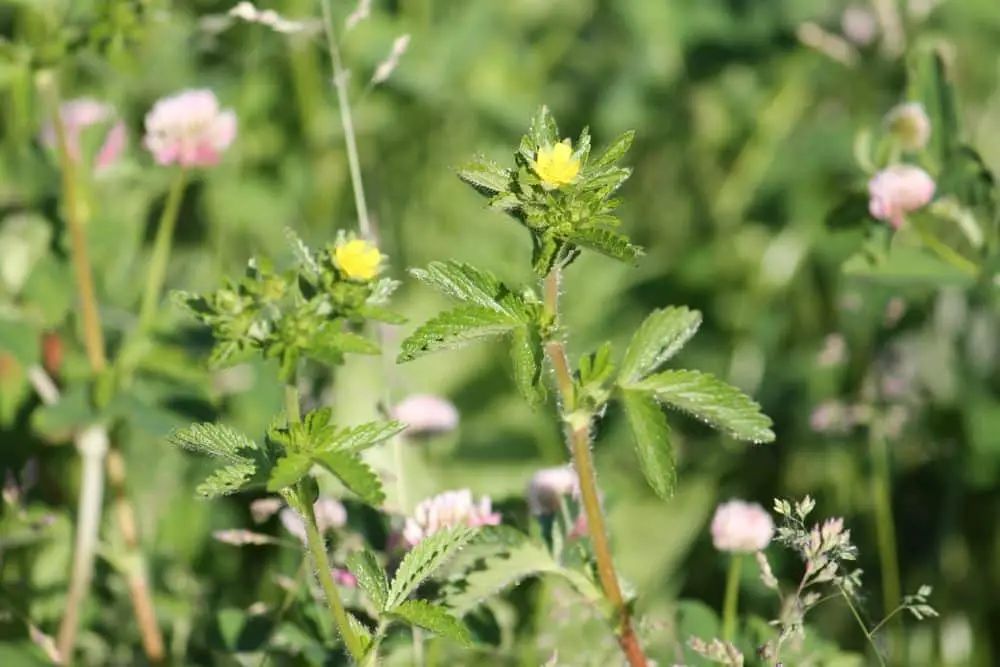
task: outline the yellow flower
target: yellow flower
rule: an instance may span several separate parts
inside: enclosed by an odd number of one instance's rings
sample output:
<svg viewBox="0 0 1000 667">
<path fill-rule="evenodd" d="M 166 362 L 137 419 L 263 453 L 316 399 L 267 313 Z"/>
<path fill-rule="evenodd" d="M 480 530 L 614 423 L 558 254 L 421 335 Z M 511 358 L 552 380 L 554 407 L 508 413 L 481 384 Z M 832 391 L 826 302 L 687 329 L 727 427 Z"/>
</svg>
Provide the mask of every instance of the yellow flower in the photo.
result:
<svg viewBox="0 0 1000 667">
<path fill-rule="evenodd" d="M 337 245 L 334 252 L 334 257 L 339 268 L 351 279 L 370 280 L 378 274 L 382 257 L 378 249 L 372 244 L 365 240 L 355 239 Z"/>
<path fill-rule="evenodd" d="M 579 173 L 580 167 L 580 160 L 572 156 L 572 148 L 568 141 L 564 141 L 553 146 L 548 146 L 540 149 L 537 154 L 534 169 L 544 185 L 549 188 L 557 188 L 573 181 Z"/>
</svg>

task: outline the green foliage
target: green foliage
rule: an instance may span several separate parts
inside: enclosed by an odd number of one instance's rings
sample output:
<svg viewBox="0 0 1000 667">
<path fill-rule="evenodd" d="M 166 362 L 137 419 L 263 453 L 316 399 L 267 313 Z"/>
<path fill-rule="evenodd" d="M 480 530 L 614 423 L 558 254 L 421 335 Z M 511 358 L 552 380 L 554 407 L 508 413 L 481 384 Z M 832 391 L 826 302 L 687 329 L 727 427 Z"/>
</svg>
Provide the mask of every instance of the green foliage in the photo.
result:
<svg viewBox="0 0 1000 667">
<path fill-rule="evenodd" d="M 677 475 L 669 425 L 660 404 L 653 395 L 645 392 L 632 390 L 622 390 L 621 399 L 633 436 L 636 452 L 645 478 L 657 495 L 666 500 L 672 496 L 676 487 Z"/>
<path fill-rule="evenodd" d="M 422 600 L 407 600 L 398 605 L 390 612 L 390 616 L 414 626 L 420 627 L 438 635 L 445 637 L 466 646 L 471 646 L 473 642 L 468 630 L 462 622 L 450 614 L 442 607 L 434 605 Z"/>
<path fill-rule="evenodd" d="M 386 611 L 393 612 L 426 580 L 430 577 L 475 536 L 475 530 L 459 525 L 452 527 L 444 528 L 420 541 L 416 546 L 405 555 L 393 578 L 385 606 Z"/>
<path fill-rule="evenodd" d="M 385 496 L 380 479 L 367 463 L 359 456 L 351 452 L 334 450 L 319 452 L 314 455 L 313 460 L 331 473 L 348 489 L 357 495 L 368 504 L 378 507 L 384 502 Z"/>
<path fill-rule="evenodd" d="M 675 355 L 694 336 L 702 322 L 701 314 L 685 307 L 669 307 L 653 311 L 646 319 L 634 335 L 625 353 L 619 374 L 621 385 L 630 385 L 643 379 Z"/>
<path fill-rule="evenodd" d="M 358 584 L 371 600 L 379 612 L 385 611 L 389 593 L 389 584 L 382 566 L 379 562 L 377 557 L 371 550 L 365 549 L 354 553 L 348 558 L 347 566 L 351 573 L 357 578 Z"/>
</svg>

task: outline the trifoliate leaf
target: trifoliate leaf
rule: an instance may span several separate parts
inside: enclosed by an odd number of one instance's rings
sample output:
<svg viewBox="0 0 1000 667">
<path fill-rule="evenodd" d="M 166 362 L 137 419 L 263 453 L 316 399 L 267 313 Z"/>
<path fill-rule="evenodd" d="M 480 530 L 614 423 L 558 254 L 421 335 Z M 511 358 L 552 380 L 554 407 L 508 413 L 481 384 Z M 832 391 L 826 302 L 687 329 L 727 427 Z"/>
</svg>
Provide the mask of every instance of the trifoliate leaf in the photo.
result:
<svg viewBox="0 0 1000 667">
<path fill-rule="evenodd" d="M 407 597 L 429 578 L 459 550 L 469 542 L 476 533 L 473 529 L 459 525 L 453 527 L 445 528 L 423 539 L 407 553 L 396 572 L 390 588 L 386 610 L 393 611 L 405 601 Z"/>
<path fill-rule="evenodd" d="M 305 454 L 290 454 L 279 459 L 270 473 L 267 484 L 268 491 L 277 492 L 295 485 L 307 475 L 312 466 L 312 460 Z"/>
<path fill-rule="evenodd" d="M 522 326 L 512 330 L 511 349 L 515 380 L 518 388 L 523 397 L 532 405 L 536 405 L 540 401 L 542 387 L 540 381 L 540 376 L 543 352 L 540 337 L 535 327 Z"/>
<path fill-rule="evenodd" d="M 507 190 L 510 180 L 509 172 L 498 164 L 481 156 L 478 156 L 458 169 L 458 174 L 461 179 L 485 196 L 492 196 Z"/>
<path fill-rule="evenodd" d="M 613 165 L 617 161 L 622 158 L 629 149 L 633 141 L 635 135 L 635 131 L 629 130 L 618 137 L 608 148 L 602 156 L 588 165 L 589 168 L 595 170 Z"/>
<path fill-rule="evenodd" d="M 452 260 L 440 262 L 431 262 L 426 269 L 411 269 L 410 273 L 419 280 L 447 296 L 459 301 L 476 305 L 508 315 L 513 315 L 499 303 L 499 299 L 510 292 L 494 275 L 467 264 Z"/>
<path fill-rule="evenodd" d="M 345 451 L 327 451 L 313 455 L 313 460 L 335 475 L 346 488 L 354 493 L 367 503 L 378 508 L 385 501 L 385 496 L 381 482 L 373 470 L 356 454 Z"/>
<path fill-rule="evenodd" d="M 672 498 L 676 485 L 676 471 L 669 427 L 661 406 L 652 395 L 642 392 L 624 390 L 622 394 L 622 400 L 626 415 L 632 431 L 636 453 L 640 463 L 640 467 L 648 482 L 657 495 L 666 500 Z"/>
<path fill-rule="evenodd" d="M 382 566 L 378 561 L 376 555 L 367 549 L 353 553 L 348 559 L 346 564 L 349 571 L 354 574 L 360 587 L 367 595 L 375 606 L 380 612 L 384 611 L 389 593 L 389 584 Z"/>
<path fill-rule="evenodd" d="M 644 253 L 640 247 L 631 244 L 625 236 L 601 227 L 585 227 L 574 230 L 566 236 L 567 240 L 581 247 L 595 251 L 617 260 L 632 264 Z"/>
<path fill-rule="evenodd" d="M 662 403 L 685 412 L 735 438 L 760 443 L 773 441 L 775 437 L 771 429 L 772 423 L 768 417 L 760 412 L 760 406 L 739 390 L 709 374 L 690 370 L 669 370 L 649 377 L 631 386 L 630 389 L 650 392 Z"/>
<path fill-rule="evenodd" d="M 620 371 L 619 384 L 625 386 L 640 380 L 675 355 L 697 331 L 702 321 L 701 313 L 684 307 L 669 307 L 653 311 L 646 319 L 634 335 L 625 354 Z"/>
<path fill-rule="evenodd" d="M 462 621 L 453 616 L 443 607 L 435 605 L 423 600 L 407 600 L 399 605 L 391 612 L 391 616 L 415 626 L 420 627 L 440 636 L 450 639 L 468 647 L 472 645 L 472 638 L 467 628 Z"/>
<path fill-rule="evenodd" d="M 198 423 L 175 431 L 168 436 L 169 441 L 186 449 L 229 461 L 238 461 L 248 458 L 249 454 L 258 449 L 257 444 L 252 440 L 238 431 L 222 424 L 208 423 Z"/>
<path fill-rule="evenodd" d="M 256 465 L 251 460 L 240 460 L 217 470 L 196 487 L 196 493 L 205 498 L 212 498 L 235 493 L 243 489 L 253 477 L 256 471 Z"/>
<path fill-rule="evenodd" d="M 355 427 L 344 429 L 336 434 L 331 442 L 321 447 L 321 451 L 328 451 L 337 450 L 351 452 L 358 452 L 391 438 L 406 429 L 407 425 L 402 422 L 393 420 L 371 422 Z"/>
<path fill-rule="evenodd" d="M 478 306 L 469 305 L 459 307 L 436 316 L 421 326 L 402 343 L 398 363 L 407 362 L 432 352 L 448 349 L 457 349 L 475 341 L 503 336 L 520 324 L 508 315 L 495 310 Z"/>
</svg>

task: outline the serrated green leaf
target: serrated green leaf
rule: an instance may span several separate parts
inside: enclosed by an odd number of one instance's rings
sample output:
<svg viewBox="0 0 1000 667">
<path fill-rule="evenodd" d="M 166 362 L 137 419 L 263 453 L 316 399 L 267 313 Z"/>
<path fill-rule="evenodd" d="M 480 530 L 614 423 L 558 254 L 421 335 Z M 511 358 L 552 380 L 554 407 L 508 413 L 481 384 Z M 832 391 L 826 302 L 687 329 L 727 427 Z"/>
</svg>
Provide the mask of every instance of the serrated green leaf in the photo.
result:
<svg viewBox="0 0 1000 667">
<path fill-rule="evenodd" d="M 479 306 L 467 305 L 440 314 L 422 325 L 401 344 L 401 351 L 397 361 L 401 363 L 413 360 L 426 354 L 442 350 L 459 348 L 476 341 L 503 336 L 520 324 L 505 313 Z"/>
<path fill-rule="evenodd" d="M 687 413 L 735 438 L 759 443 L 770 442 L 775 439 L 770 418 L 760 412 L 760 406 L 739 390 L 709 374 L 691 370 L 669 370 L 649 377 L 629 387 L 634 390 L 649 392 L 664 404 Z"/>
<path fill-rule="evenodd" d="M 604 228 L 596 227 L 587 227 L 573 230 L 571 234 L 567 236 L 567 240 L 581 247 L 586 248 L 622 262 L 633 264 L 644 253 L 641 248 L 630 243 L 626 237 Z"/>
<path fill-rule="evenodd" d="M 540 106 L 532 120 L 529 129 L 529 136 L 536 150 L 542 147 L 553 145 L 559 141 L 558 127 L 547 106 Z"/>
<path fill-rule="evenodd" d="M 618 137 L 608 148 L 603 155 L 588 166 L 592 169 L 598 169 L 610 166 L 622 158 L 629 149 L 634 139 L 635 131 L 629 130 Z"/>
<path fill-rule="evenodd" d="M 372 645 L 373 639 L 371 632 L 368 627 L 363 624 L 353 613 L 347 612 L 348 623 L 354 633 L 360 640 L 363 651 L 367 652 Z"/>
<path fill-rule="evenodd" d="M 495 162 L 478 155 L 471 161 L 458 169 L 458 174 L 461 179 L 482 194 L 489 196 L 506 191 L 509 185 L 510 177 L 508 171 Z"/>
<path fill-rule="evenodd" d="M 313 455 L 313 460 L 335 475 L 346 488 L 357 495 L 365 502 L 375 507 L 379 507 L 385 501 L 385 496 L 381 482 L 373 470 L 356 454 L 346 451 L 327 451 Z"/>
<path fill-rule="evenodd" d="M 374 304 L 366 303 L 359 307 L 357 311 L 359 315 L 367 320 L 391 324 L 403 324 L 407 322 L 407 318 L 402 315 Z"/>
<path fill-rule="evenodd" d="M 286 227 L 284 231 L 286 239 L 291 249 L 293 255 L 298 266 L 308 278 L 315 279 L 319 274 L 319 266 L 312 252 L 293 229 Z"/>
<path fill-rule="evenodd" d="M 446 609 L 423 600 L 407 600 L 400 604 L 391 612 L 391 616 L 415 626 L 423 628 L 433 633 L 457 642 L 467 647 L 472 645 L 472 638 L 467 628 L 462 621 L 448 613 Z"/>
<path fill-rule="evenodd" d="M 625 386 L 638 381 L 656 369 L 676 354 L 698 330 L 702 320 L 700 312 L 683 307 L 669 307 L 662 309 L 654 310 L 646 319 L 634 335 L 626 351 L 620 371 L 619 384 Z"/>
<path fill-rule="evenodd" d="M 530 540 L 522 534 L 510 530 L 498 533 L 500 539 L 497 543 L 498 550 L 481 559 L 459 579 L 449 584 L 444 597 L 445 603 L 459 615 L 464 615 L 498 593 L 530 577 L 549 574 L 561 576 L 591 603 L 597 603 L 604 597 L 592 580 L 580 572 L 562 567 L 543 545 Z M 493 533 L 491 529 L 484 529 L 482 534 Z"/>
<path fill-rule="evenodd" d="M 499 304 L 499 299 L 510 291 L 494 275 L 467 264 L 452 260 L 440 262 L 431 262 L 426 269 L 411 269 L 410 273 L 419 280 L 443 294 L 456 300 L 490 309 L 508 315 L 514 315 Z"/>
<path fill-rule="evenodd" d="M 320 332 L 313 338 L 312 344 L 317 350 L 334 351 L 345 354 L 379 355 L 381 351 L 377 343 L 353 332 L 338 330 L 328 329 Z"/>
<path fill-rule="evenodd" d="M 213 370 L 219 370 L 235 366 L 248 361 L 254 358 L 258 352 L 258 349 L 241 341 L 219 341 L 213 347 L 207 362 L 208 367 Z"/>
<path fill-rule="evenodd" d="M 384 571 L 375 554 L 367 549 L 352 553 L 346 563 L 348 569 L 357 579 L 359 586 L 369 597 L 379 612 L 384 612 L 389 592 L 389 584 Z"/>
<path fill-rule="evenodd" d="M 196 423 L 182 429 L 176 430 L 168 436 L 168 440 L 174 444 L 186 449 L 229 461 L 234 462 L 246 459 L 248 453 L 258 449 L 257 444 L 252 440 L 238 431 L 226 425 L 213 423 Z"/>
<path fill-rule="evenodd" d="M 390 588 L 386 609 L 392 611 L 402 604 L 410 594 L 429 578 L 457 552 L 475 536 L 476 531 L 465 526 L 457 526 L 444 528 L 420 541 L 406 554 L 396 572 Z"/>
<path fill-rule="evenodd" d="M 652 395 L 640 392 L 624 390 L 622 394 L 622 401 L 633 436 L 636 453 L 640 463 L 640 468 L 651 487 L 661 499 L 668 500 L 672 497 L 676 486 L 676 470 L 669 426 L 661 406 Z"/>
<path fill-rule="evenodd" d="M 312 461 L 307 455 L 293 453 L 279 459 L 268 476 L 267 489 L 271 492 L 277 492 L 293 486 L 303 479 L 309 472 L 312 466 Z"/>
<path fill-rule="evenodd" d="M 0 320 L 0 353 L 7 353 L 26 369 L 38 362 L 41 354 L 40 336 L 38 331 L 27 322 Z"/>
<path fill-rule="evenodd" d="M 408 425 L 398 420 L 369 422 L 355 427 L 345 429 L 338 433 L 329 444 L 322 446 L 321 451 L 328 451 L 337 450 L 351 452 L 358 452 L 391 438 L 405 430 Z"/>
<path fill-rule="evenodd" d="M 540 337 L 535 327 L 522 326 L 514 329 L 512 333 L 511 344 L 511 351 L 515 380 L 518 388 L 523 397 L 533 406 L 538 404 L 541 398 L 541 391 L 540 376 L 543 352 Z"/>
<path fill-rule="evenodd" d="M 235 493 L 244 489 L 253 477 L 256 471 L 256 466 L 252 460 L 238 460 L 225 467 L 218 469 L 196 487 L 196 494 L 209 499 Z"/>
</svg>

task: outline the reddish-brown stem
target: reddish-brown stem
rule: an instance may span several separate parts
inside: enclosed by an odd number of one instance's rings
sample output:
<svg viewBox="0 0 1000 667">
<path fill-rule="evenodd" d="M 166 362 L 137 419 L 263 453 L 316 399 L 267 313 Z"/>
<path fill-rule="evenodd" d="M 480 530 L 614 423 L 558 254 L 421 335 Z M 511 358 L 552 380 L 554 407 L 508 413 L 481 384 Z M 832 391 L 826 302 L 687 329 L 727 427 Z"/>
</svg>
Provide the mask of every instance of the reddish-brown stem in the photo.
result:
<svg viewBox="0 0 1000 667">
<path fill-rule="evenodd" d="M 590 425 L 591 415 L 586 416 L 585 423 L 580 423 L 574 412 L 576 408 L 574 384 L 564 344 L 561 340 L 555 338 L 547 341 L 545 346 L 546 354 L 554 370 L 562 405 L 563 418 L 570 424 L 567 428 L 573 463 L 579 479 L 581 501 L 587 518 L 588 528 L 594 551 L 598 575 L 604 594 L 615 610 L 617 625 L 616 632 L 619 644 L 631 667 L 647 667 L 648 662 L 633 628 L 632 620 L 614 566 L 596 482 L 596 474 L 590 447 Z M 544 299 L 545 309 L 554 327 L 558 322 L 559 269 L 555 269 L 546 278 L 544 285 Z M 566 418 L 574 414 L 572 421 Z"/>
</svg>

